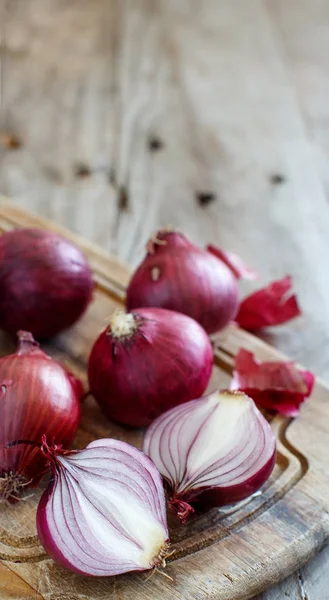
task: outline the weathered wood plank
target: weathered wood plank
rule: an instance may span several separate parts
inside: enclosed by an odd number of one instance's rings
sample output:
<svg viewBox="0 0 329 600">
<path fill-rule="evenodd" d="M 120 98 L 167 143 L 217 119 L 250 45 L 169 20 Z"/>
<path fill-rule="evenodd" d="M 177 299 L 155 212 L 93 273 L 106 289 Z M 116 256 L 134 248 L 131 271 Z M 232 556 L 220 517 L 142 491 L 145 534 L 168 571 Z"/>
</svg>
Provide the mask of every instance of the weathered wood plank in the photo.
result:
<svg viewBox="0 0 329 600">
<path fill-rule="evenodd" d="M 327 198 L 329 198 L 329 188 L 328 165 L 329 158 L 328 141 L 328 133 L 329 115 L 328 108 L 329 86 L 329 69 L 327 59 L 329 48 L 329 4 L 324 0 L 292 0 L 288 2 L 281 0 L 264 0 L 281 43 L 282 52 L 288 72 L 294 85 L 295 94 L 304 118 L 305 132 L 311 146 L 310 163 L 318 172 Z M 327 547 L 302 570 L 299 577 L 289 578 L 287 590 L 288 596 L 312 600 L 321 600 L 328 597 L 329 577 L 329 551 Z M 318 268 L 322 270 L 322 261 Z"/>
<path fill-rule="evenodd" d="M 297 574 L 293 574 L 292 576 L 281 582 L 275 586 L 270 588 L 262 594 L 257 596 L 252 600 L 304 600 L 306 599 L 301 597 L 298 576 Z"/>
<path fill-rule="evenodd" d="M 302 578 L 303 576 L 305 595 L 307 600 L 326 600 L 328 597 L 328 590 L 329 580 L 328 576 L 329 558 L 329 549 L 327 546 L 322 552 L 306 565 L 302 570 Z"/>
<path fill-rule="evenodd" d="M 0 594 L 1 600 L 42 600 L 42 597 L 36 592 L 22 579 L 16 574 L 11 571 L 7 566 L 0 562 Z"/>
<path fill-rule="evenodd" d="M 114 144 L 113 127 L 114 118 L 112 73 L 114 65 L 112 46 L 114 42 L 108 31 L 115 28 L 114 20 L 119 9 L 119 2 L 76 0 L 65 2 L 59 0 L 15 0 L 7 2 L 6 23 L 2 53 L 3 72 L 2 93 L 1 131 L 18 135 L 22 145 L 20 149 L 3 152 L 1 171 L 1 191 L 9 193 L 17 203 L 67 225 L 91 239 L 97 238 L 104 248 L 111 249 L 112 226 L 116 211 L 116 192 L 109 182 L 109 172 L 111 165 L 111 151 Z"/>
<path fill-rule="evenodd" d="M 262 594 L 252 600 L 328 600 L 328 574 L 327 576 L 329 561 L 329 548 L 326 547 L 299 571 L 288 578 L 279 584 L 270 588 Z"/>
<path fill-rule="evenodd" d="M 305 127 L 305 132 L 309 139 L 313 151 L 310 160 L 319 173 L 327 198 L 329 194 L 329 180 L 328 169 L 329 153 L 328 140 L 329 116 L 328 112 L 329 78 L 327 57 L 329 49 L 329 6 L 326 0 L 292 0 L 288 2 L 281 0 L 265 0 L 270 15 L 273 22 L 278 28 L 278 32 L 281 36 L 282 49 L 286 65 L 294 85 L 295 92 L 304 117 Z"/>
</svg>

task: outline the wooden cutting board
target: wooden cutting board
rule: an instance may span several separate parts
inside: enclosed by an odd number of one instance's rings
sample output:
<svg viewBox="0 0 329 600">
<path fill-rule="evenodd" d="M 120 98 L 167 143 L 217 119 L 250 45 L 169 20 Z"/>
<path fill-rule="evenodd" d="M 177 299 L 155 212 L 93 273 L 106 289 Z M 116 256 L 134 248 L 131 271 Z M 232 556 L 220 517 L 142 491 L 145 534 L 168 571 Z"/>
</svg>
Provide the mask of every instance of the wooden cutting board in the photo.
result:
<svg viewBox="0 0 329 600">
<path fill-rule="evenodd" d="M 329 538 L 329 388 L 318 380 L 312 397 L 303 407 L 299 418 L 292 420 L 278 416 L 271 421 L 278 443 L 278 455 L 275 470 L 260 494 L 238 505 L 222 510 L 214 509 L 204 515 L 193 517 L 185 527 L 169 517 L 172 546 L 175 551 L 168 564 L 166 571 L 173 581 L 156 573 L 146 581 L 146 574 L 131 574 L 109 578 L 90 578 L 78 576 L 57 566 L 45 554 L 36 537 L 35 510 L 42 489 L 31 490 L 26 499 L 15 506 L 0 507 L 0 579 L 5 580 L 11 598 L 43 598 L 47 600 L 163 600 L 167 599 L 200 600 L 245 600 L 288 575 L 318 551 Z M 47 352 L 64 363 L 86 382 L 86 362 L 94 339 L 104 327 L 111 312 L 122 304 L 129 275 L 129 268 L 91 244 L 54 224 L 22 211 L 3 201 L 0 205 L 0 233 L 15 227 L 37 226 L 61 233 L 84 250 L 94 271 L 96 286 L 94 301 L 84 318 L 74 327 L 43 346 Z M 215 352 L 215 367 L 209 388 L 226 387 L 229 381 L 236 352 L 241 347 L 251 350 L 261 359 L 277 360 L 283 357 L 277 351 L 243 330 L 231 326 L 214 338 Z M 143 430 L 128 430 L 104 419 L 93 399 L 89 398 L 84 404 L 81 424 L 75 446 L 82 447 L 97 437 L 117 437 L 141 447 Z M 0 338 L 0 350 L 2 354 L 13 350 L 13 343 L 3 334 Z"/>
</svg>

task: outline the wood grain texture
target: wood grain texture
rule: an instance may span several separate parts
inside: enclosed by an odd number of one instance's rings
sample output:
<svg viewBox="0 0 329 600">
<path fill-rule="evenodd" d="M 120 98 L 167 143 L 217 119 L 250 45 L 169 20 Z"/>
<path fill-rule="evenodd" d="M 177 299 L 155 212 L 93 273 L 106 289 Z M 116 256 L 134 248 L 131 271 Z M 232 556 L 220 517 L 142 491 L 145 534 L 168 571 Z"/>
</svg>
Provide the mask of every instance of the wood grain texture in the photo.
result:
<svg viewBox="0 0 329 600">
<path fill-rule="evenodd" d="M 13 573 L 5 564 L 0 562 L 0 594 L 1 600 L 27 600 L 31 599 L 36 600 L 42 600 L 42 597 L 34 590 L 22 579 L 18 575 Z"/>
<path fill-rule="evenodd" d="M 2 89 L 0 119 L 0 133 L 14 135 L 22 144 L 16 149 L 0 145 L 0 191 L 11 196 L 16 204 L 57 220 L 135 265 L 140 258 L 145 240 L 156 227 L 168 222 L 180 227 L 198 243 L 219 242 L 240 253 L 261 272 L 263 281 L 292 272 L 305 317 L 266 336 L 268 340 L 324 377 L 329 377 L 327 357 L 329 313 L 327 298 L 329 272 L 321 266 L 328 262 L 328 93 L 328 6 L 325 0 L 206 0 L 201 3 L 196 0 L 92 0 L 2 0 L 0 4 Z M 328 587 L 329 578 L 307 589 L 310 570 L 304 578 L 309 600 L 318 600 Z M 291 579 L 290 597 L 303 598 L 298 577 Z M 215 194 L 215 200 L 200 207 L 195 196 L 201 192 Z M 154 152 L 149 149 L 149 136 L 157 136 L 164 146 Z"/>
<path fill-rule="evenodd" d="M 304 121 L 305 129 L 305 134 L 311 145 L 310 168 L 316 168 L 328 202 L 329 194 L 329 187 L 328 166 L 329 158 L 328 135 L 329 114 L 328 109 L 329 87 L 329 68 L 326 60 L 329 50 L 329 4 L 322 0 L 309 0 L 284 2 L 283 0 L 267 0 L 266 4 L 271 18 L 277 30 L 286 66 L 291 78 Z M 323 600 L 328 597 L 329 581 L 329 549 L 325 548 L 318 557 L 314 559 L 301 571 L 300 576 L 289 580 L 288 592 L 294 597 L 310 600 Z M 327 367 L 321 372 L 327 376 Z"/>
</svg>

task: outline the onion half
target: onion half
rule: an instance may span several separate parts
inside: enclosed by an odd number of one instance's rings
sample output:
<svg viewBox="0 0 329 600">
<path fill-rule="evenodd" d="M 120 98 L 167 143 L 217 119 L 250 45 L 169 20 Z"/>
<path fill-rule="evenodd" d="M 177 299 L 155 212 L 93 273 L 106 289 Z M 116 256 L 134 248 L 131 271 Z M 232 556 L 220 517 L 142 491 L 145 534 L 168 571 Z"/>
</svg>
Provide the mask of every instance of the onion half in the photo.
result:
<svg viewBox="0 0 329 600">
<path fill-rule="evenodd" d="M 160 475 L 150 459 L 128 444 L 114 439 L 104 439 L 93 441 L 85 449 L 69 453 L 58 448 L 49 448 L 44 438 L 42 449 L 52 469 L 54 479 L 42 496 L 37 511 L 37 529 L 42 544 L 50 556 L 59 564 L 79 574 L 98 576 L 111 576 L 130 571 L 141 571 L 163 564 L 168 551 L 169 539 L 166 521 L 165 498 Z"/>
<path fill-rule="evenodd" d="M 276 450 L 276 441 L 270 426 L 255 405 L 252 399 L 240 392 L 217 392 L 172 409 L 158 418 L 148 429 L 145 436 L 143 447 L 144 452 L 149 455 L 163 476 L 169 492 L 169 503 L 183 522 L 194 509 L 191 505 L 196 505 L 200 508 L 207 508 L 229 504 L 242 500 L 255 492 L 268 478 L 275 464 Z"/>
</svg>

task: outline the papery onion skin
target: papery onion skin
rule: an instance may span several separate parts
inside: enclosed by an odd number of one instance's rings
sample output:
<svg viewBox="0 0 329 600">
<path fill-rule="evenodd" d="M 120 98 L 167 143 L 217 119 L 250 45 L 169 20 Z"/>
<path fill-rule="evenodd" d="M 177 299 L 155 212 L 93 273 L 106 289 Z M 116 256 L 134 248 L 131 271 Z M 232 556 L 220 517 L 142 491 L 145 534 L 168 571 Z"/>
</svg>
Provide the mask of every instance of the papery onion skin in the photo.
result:
<svg viewBox="0 0 329 600">
<path fill-rule="evenodd" d="M 185 315 L 159 308 L 139 308 L 127 315 L 118 315 L 119 318 L 136 320 L 137 328 L 130 336 L 124 336 L 120 339 L 112 335 L 110 326 L 98 337 L 91 352 L 88 364 L 89 385 L 92 393 L 107 416 L 123 424 L 139 427 L 146 426 L 160 414 L 172 407 L 190 400 L 194 397 L 203 393 L 207 386 L 211 374 L 213 359 L 212 346 L 206 333 L 198 323 Z"/>
<path fill-rule="evenodd" d="M 243 348 L 241 348 L 235 358 L 235 364 L 230 389 L 233 390 L 241 390 L 252 398 L 260 406 L 272 411 L 277 411 L 286 416 L 290 417 L 294 417 L 298 416 L 301 404 L 311 395 L 315 381 L 315 377 L 312 372 L 298 368 L 293 361 L 258 361 L 251 352 Z"/>
<path fill-rule="evenodd" d="M 236 279 L 243 279 L 254 280 L 259 278 L 258 273 L 247 265 L 244 262 L 239 256 L 231 252 L 226 251 L 212 244 L 208 244 L 206 247 L 206 250 L 215 256 L 220 260 L 224 262 L 232 272 Z"/>
<path fill-rule="evenodd" d="M 33 228 L 24 228 L 7 232 L 0 236 L 0 328 L 12 334 L 21 329 L 31 331 L 35 338 L 47 338 L 69 327 L 81 317 L 92 298 L 93 284 L 92 272 L 83 253 L 73 244 L 62 237 L 51 232 Z"/>
<path fill-rule="evenodd" d="M 150 307 L 161 307 L 186 314 L 200 323 L 208 333 L 213 333 L 222 329 L 234 318 L 238 308 L 238 290 L 236 278 L 228 267 L 211 253 L 199 248 L 191 243 L 186 237 L 179 233 L 160 230 L 147 246 L 148 252 L 146 256 L 131 278 L 127 291 L 126 304 L 128 311 L 141 306 Z"/>
<path fill-rule="evenodd" d="M 292 277 L 288 275 L 279 280 L 273 281 L 267 286 L 252 293 L 242 300 L 237 314 L 234 321 L 242 328 L 250 331 L 254 331 L 266 327 L 274 326 L 283 324 L 301 315 L 301 311 L 298 302 L 297 297 L 292 291 Z"/>
<path fill-rule="evenodd" d="M 183 523 L 194 508 L 207 509 L 241 501 L 256 492 L 267 480 L 273 469 L 276 457 L 276 446 L 275 437 L 269 425 L 257 408 L 251 398 L 240 392 L 224 392 L 212 394 L 173 409 L 162 415 L 149 427 L 144 438 L 143 449 L 152 459 L 164 478 L 169 495 L 169 503 Z"/>
<path fill-rule="evenodd" d="M 36 521 L 39 538 L 47 553 L 60 565 L 76 573 L 91 576 L 110 576 L 132 571 L 143 571 L 159 565 L 164 566 L 169 544 L 164 493 L 160 475 L 151 460 L 137 449 L 122 441 L 110 439 L 92 441 L 85 449 L 68 453 L 58 448 L 50 448 L 44 441 L 42 449 L 48 459 L 53 472 L 53 480 L 45 491 L 38 505 Z"/>
<path fill-rule="evenodd" d="M 19 491 L 20 485 L 37 484 L 44 471 L 46 462 L 36 446 L 28 444 L 21 444 L 10 447 L 6 445 L 22 440 L 39 443 L 44 432 L 51 440 L 69 445 L 73 440 L 80 421 L 80 399 L 82 384 L 59 364 L 44 353 L 28 332 L 19 332 L 19 344 L 17 352 L 0 359 L 0 501 L 16 497 L 14 491 Z"/>
</svg>

